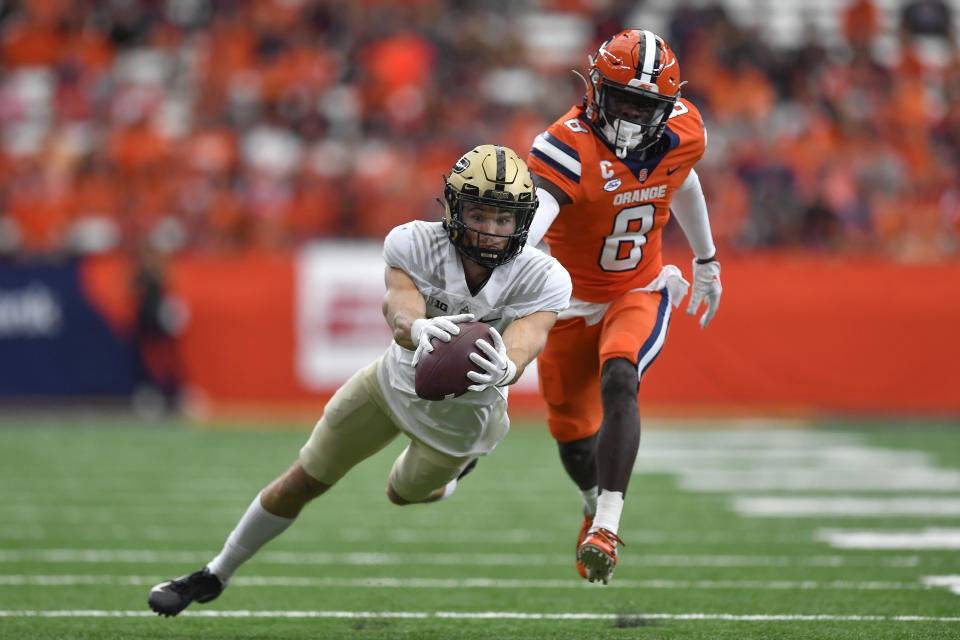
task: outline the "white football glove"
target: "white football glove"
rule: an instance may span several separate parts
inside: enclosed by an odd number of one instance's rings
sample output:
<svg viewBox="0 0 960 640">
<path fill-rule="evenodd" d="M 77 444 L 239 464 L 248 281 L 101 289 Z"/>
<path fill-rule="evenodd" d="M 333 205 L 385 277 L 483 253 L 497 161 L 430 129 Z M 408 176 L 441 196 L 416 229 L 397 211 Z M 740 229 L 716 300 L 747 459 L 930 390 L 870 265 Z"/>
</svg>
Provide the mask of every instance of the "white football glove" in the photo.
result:
<svg viewBox="0 0 960 640">
<path fill-rule="evenodd" d="M 694 258 L 693 263 L 693 282 L 690 300 L 686 311 L 688 315 L 695 315 L 703 301 L 706 305 L 706 310 L 700 319 L 700 325 L 703 329 L 708 325 L 717 310 L 722 292 L 720 277 L 721 267 L 719 261 L 713 260 L 704 264 L 700 264 Z"/>
<path fill-rule="evenodd" d="M 470 313 L 450 316 L 440 316 L 432 318 L 423 318 L 415 320 L 411 327 L 411 339 L 417 346 L 412 363 L 415 368 L 424 352 L 432 352 L 434 348 L 431 342 L 432 339 L 438 339 L 444 342 L 449 342 L 453 335 L 460 334 L 460 329 L 457 324 L 474 320 L 474 315 Z"/>
<path fill-rule="evenodd" d="M 517 372 L 517 366 L 507 355 L 507 351 L 501 336 L 495 328 L 491 327 L 489 331 L 493 343 L 492 345 L 483 339 L 477 339 L 475 344 L 487 357 L 475 352 L 469 355 L 470 360 L 484 370 L 485 372 L 469 371 L 466 376 L 475 383 L 467 388 L 472 391 L 481 391 L 490 386 L 504 386 L 512 382 Z"/>
</svg>

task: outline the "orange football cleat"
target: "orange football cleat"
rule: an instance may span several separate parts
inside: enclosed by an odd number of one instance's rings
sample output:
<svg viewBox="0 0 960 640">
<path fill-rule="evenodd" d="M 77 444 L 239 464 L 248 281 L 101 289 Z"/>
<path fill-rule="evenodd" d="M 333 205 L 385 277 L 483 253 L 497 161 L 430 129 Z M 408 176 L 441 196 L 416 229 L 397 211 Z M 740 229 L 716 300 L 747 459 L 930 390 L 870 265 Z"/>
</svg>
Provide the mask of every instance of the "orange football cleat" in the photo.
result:
<svg viewBox="0 0 960 640">
<path fill-rule="evenodd" d="M 578 565 L 583 565 L 587 578 L 590 582 L 600 581 L 604 584 L 608 584 L 617 562 L 617 543 L 625 544 L 617 535 L 608 530 L 602 528 L 588 533 L 586 537 L 579 546 L 577 555 L 578 559 Z"/>
<path fill-rule="evenodd" d="M 578 573 L 582 578 L 587 579 L 587 572 L 586 568 L 580 560 L 579 555 L 579 551 L 588 534 L 590 528 L 593 522 L 593 516 L 591 515 L 584 514 L 584 518 L 578 537 L 576 549 L 576 565 Z"/>
</svg>

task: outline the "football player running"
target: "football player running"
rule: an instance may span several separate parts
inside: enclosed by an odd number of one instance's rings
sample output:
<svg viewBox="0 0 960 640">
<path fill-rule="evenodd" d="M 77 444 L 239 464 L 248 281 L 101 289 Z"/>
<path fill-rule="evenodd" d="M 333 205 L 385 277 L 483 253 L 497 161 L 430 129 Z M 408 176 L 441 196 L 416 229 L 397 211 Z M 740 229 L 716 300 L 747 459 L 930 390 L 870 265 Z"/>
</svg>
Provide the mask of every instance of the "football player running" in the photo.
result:
<svg viewBox="0 0 960 640">
<path fill-rule="evenodd" d="M 264 488 L 254 499 L 214 559 L 197 572 L 155 585 L 149 594 L 148 605 L 160 615 L 175 616 L 192 602 L 205 603 L 217 598 L 238 567 L 289 526 L 306 504 L 327 491 L 354 466 L 402 434 L 411 440 L 390 469 L 386 485 L 387 498 L 396 505 L 431 502 L 448 497 L 479 456 L 488 454 L 508 432 L 507 389 L 540 352 L 559 312 L 567 307 L 571 293 L 570 275 L 555 259 L 524 242 L 537 205 L 533 180 L 524 162 L 510 148 L 482 144 L 461 157 L 444 183 L 443 222 L 414 221 L 392 229 L 384 241 L 386 291 L 382 311 L 395 339 L 380 358 L 354 375 L 334 394 L 292 466 Z M 470 372 L 471 390 L 458 397 L 431 402 L 417 397 L 414 386 L 416 364 L 424 351 L 433 351 L 432 340 L 448 341 L 460 331 L 458 324 L 477 318 L 491 325 L 489 340 L 477 339 L 477 346 L 487 357 L 470 356 L 484 370 Z"/>
<path fill-rule="evenodd" d="M 547 405 L 549 429 L 557 442 L 563 467 L 582 493 L 584 517 L 577 543 L 577 568 L 582 577 L 607 584 L 616 564 L 619 527 L 624 499 L 640 442 L 639 380 L 662 349 L 673 307 L 678 306 L 690 286 L 676 266 L 662 264 L 661 231 L 673 211 L 693 251 L 693 287 L 687 313 L 694 316 L 702 303 L 706 304 L 700 325 L 705 328 L 716 313 L 721 294 L 720 272 L 701 185 L 693 166 L 703 155 L 707 136 L 696 106 L 680 97 L 682 83 L 676 56 L 662 38 L 647 30 L 625 30 L 609 38 L 591 58 L 583 103 L 572 108 L 535 139 L 528 158 L 540 204 L 527 239 L 531 245 L 545 241 L 553 255 L 569 270 L 574 284 L 570 308 L 561 314 L 538 361 L 539 387 Z"/>
</svg>

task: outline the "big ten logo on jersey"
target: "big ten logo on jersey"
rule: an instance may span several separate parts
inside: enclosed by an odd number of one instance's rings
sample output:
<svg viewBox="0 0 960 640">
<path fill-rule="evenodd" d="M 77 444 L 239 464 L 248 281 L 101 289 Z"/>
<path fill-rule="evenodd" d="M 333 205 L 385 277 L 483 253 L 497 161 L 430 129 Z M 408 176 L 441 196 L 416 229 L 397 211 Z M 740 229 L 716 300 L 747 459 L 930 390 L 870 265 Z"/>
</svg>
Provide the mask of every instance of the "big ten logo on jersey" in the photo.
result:
<svg viewBox="0 0 960 640">
<path fill-rule="evenodd" d="M 430 296 L 427 301 L 427 306 L 438 310 L 443 313 L 447 313 L 449 309 L 448 304 L 434 297 Z"/>
<path fill-rule="evenodd" d="M 666 193 L 667 185 L 658 185 L 640 189 L 636 189 L 619 193 L 614 196 L 613 205 L 616 206 L 638 202 L 648 201 L 664 197 Z"/>
</svg>

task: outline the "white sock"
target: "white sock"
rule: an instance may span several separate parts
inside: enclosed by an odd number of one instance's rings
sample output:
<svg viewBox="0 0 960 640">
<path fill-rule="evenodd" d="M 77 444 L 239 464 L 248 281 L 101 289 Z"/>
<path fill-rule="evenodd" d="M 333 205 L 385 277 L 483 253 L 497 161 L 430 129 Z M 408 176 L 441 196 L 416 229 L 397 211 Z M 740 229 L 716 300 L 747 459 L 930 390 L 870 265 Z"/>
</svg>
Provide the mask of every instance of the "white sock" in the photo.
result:
<svg viewBox="0 0 960 640">
<path fill-rule="evenodd" d="M 239 566 L 249 559 L 268 542 L 282 533 L 293 523 L 294 519 L 275 515 L 263 508 L 259 492 L 227 539 L 222 550 L 207 566 L 208 570 L 226 584 Z"/>
<path fill-rule="evenodd" d="M 596 513 L 597 509 L 598 487 L 595 486 L 586 490 L 581 490 L 581 494 L 583 499 L 583 509 L 585 513 L 592 515 Z"/>
<path fill-rule="evenodd" d="M 597 508 L 591 531 L 601 528 L 606 529 L 614 534 L 617 534 L 624 503 L 623 492 L 602 490 L 597 500 Z"/>
</svg>

